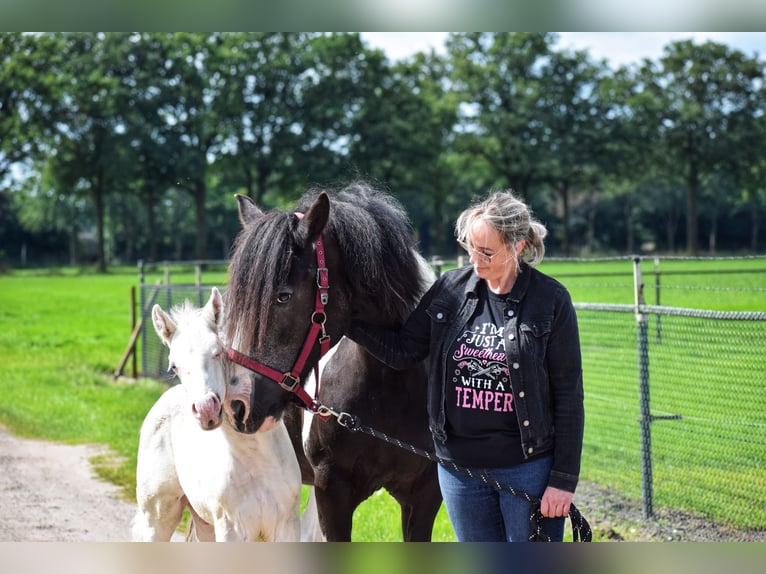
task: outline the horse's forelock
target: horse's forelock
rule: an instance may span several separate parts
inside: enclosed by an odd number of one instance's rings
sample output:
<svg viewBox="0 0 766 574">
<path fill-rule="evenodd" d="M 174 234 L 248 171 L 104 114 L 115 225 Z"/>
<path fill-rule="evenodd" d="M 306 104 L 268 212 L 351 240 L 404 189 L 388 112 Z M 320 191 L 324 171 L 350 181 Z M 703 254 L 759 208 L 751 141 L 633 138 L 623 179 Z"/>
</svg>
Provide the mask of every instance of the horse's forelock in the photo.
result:
<svg viewBox="0 0 766 574">
<path fill-rule="evenodd" d="M 243 352 L 261 348 L 268 328 L 268 318 L 277 287 L 286 281 L 289 270 L 289 264 L 296 238 L 294 215 L 285 212 L 273 211 L 266 214 L 255 223 L 245 226 L 235 240 L 229 270 L 230 274 L 226 300 L 226 337 L 229 342 L 237 340 Z"/>
</svg>

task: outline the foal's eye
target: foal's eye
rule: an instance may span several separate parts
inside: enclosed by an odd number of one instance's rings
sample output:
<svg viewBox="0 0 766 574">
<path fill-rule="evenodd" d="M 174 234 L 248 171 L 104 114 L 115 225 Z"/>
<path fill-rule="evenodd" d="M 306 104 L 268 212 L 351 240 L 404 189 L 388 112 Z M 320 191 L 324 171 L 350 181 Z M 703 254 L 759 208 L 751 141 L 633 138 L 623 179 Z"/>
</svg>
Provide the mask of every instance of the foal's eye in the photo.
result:
<svg viewBox="0 0 766 574">
<path fill-rule="evenodd" d="M 277 302 L 281 304 L 287 303 L 291 299 L 291 295 L 293 295 L 289 292 L 280 292 L 277 296 Z"/>
</svg>

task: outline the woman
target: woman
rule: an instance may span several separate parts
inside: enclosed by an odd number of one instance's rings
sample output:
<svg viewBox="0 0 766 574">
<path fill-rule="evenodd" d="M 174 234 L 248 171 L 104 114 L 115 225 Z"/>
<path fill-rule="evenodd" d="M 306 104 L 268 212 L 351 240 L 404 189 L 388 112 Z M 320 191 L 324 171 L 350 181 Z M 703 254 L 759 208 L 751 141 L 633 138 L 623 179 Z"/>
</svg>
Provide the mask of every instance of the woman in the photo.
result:
<svg viewBox="0 0 766 574">
<path fill-rule="evenodd" d="M 349 336 L 393 368 L 404 368 L 429 357 L 428 401 L 429 423 L 438 457 L 475 470 L 541 500 L 544 532 L 554 541 L 562 541 L 565 521 L 579 476 L 584 420 L 581 357 L 576 315 L 569 294 L 561 284 L 532 267 L 543 259 L 546 228 L 533 218 L 528 207 L 510 192 L 496 192 L 465 210 L 456 221 L 457 242 L 469 252 L 471 265 L 444 273 L 427 292 L 401 329 L 392 331 L 360 322 L 353 323 Z M 439 481 L 449 517 L 459 541 L 526 541 L 530 533 L 530 505 L 523 498 L 499 491 L 466 474 L 439 465 Z"/>
</svg>

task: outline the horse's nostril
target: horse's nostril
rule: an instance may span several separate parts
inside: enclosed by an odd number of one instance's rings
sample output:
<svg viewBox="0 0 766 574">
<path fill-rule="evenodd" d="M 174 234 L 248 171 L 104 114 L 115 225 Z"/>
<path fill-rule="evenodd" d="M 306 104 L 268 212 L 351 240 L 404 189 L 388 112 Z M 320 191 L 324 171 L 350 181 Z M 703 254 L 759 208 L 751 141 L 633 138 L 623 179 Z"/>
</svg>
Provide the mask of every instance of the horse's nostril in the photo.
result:
<svg viewBox="0 0 766 574">
<path fill-rule="evenodd" d="M 233 415 L 234 413 L 235 420 L 239 421 L 244 422 L 245 408 L 245 403 L 239 400 L 235 400 L 230 403 Z"/>
</svg>

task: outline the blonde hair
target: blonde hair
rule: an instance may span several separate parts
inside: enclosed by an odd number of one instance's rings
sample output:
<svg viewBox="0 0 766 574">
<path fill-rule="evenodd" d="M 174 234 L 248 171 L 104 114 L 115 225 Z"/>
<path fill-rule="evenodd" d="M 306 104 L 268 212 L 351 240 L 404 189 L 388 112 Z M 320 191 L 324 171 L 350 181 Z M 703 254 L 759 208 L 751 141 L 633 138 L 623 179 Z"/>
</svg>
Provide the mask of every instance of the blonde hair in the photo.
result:
<svg viewBox="0 0 766 574">
<path fill-rule="evenodd" d="M 473 223 L 477 220 L 481 220 L 500 233 L 504 244 L 515 254 L 517 244 L 523 240 L 525 245 L 516 262 L 518 264 L 520 259 L 532 266 L 539 264 L 542 260 L 545 252 L 544 239 L 548 232 L 544 225 L 534 218 L 528 206 L 513 194 L 511 190 L 499 192 L 492 192 L 485 198 L 474 203 L 460 214 L 455 225 L 455 234 L 459 242 L 466 243 L 467 233 Z"/>
</svg>

